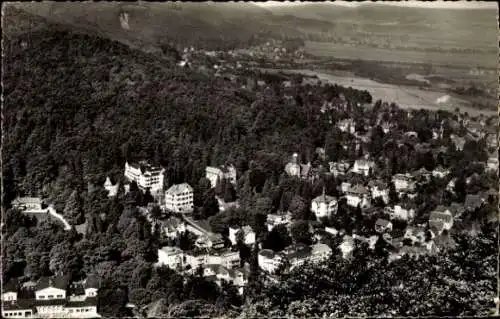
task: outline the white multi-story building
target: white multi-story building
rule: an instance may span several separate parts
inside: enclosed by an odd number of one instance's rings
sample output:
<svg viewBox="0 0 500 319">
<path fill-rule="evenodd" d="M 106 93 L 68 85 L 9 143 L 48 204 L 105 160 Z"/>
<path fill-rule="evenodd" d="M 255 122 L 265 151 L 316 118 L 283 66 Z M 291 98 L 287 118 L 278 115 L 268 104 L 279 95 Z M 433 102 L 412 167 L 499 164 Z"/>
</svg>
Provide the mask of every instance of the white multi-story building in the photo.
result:
<svg viewBox="0 0 500 319">
<path fill-rule="evenodd" d="M 351 172 L 358 174 L 361 174 L 365 176 L 369 176 L 372 172 L 375 167 L 375 162 L 370 160 L 364 159 L 360 159 L 355 161 L 353 168 L 352 167 Z"/>
<path fill-rule="evenodd" d="M 41 198 L 35 197 L 18 197 L 12 201 L 12 207 L 20 210 L 27 211 L 43 211 L 42 206 L 43 202 Z"/>
<path fill-rule="evenodd" d="M 361 208 L 366 208 L 370 207 L 371 203 L 370 193 L 369 192 L 367 188 L 363 186 L 358 184 L 348 189 L 345 196 L 347 201 L 348 206 L 357 207 L 359 204 Z"/>
<path fill-rule="evenodd" d="M 29 292 L 24 288 L 20 288 L 16 285 L 4 288 L 2 296 L 2 318 L 9 318 L 99 318 L 100 316 L 97 312 L 97 302 L 98 288 L 97 281 L 93 278 L 88 278 L 82 282 L 70 284 L 66 277 L 47 278 L 43 276 Z M 35 296 L 27 299 L 23 298 L 19 298 L 18 290 L 24 290 L 22 296 Z"/>
<path fill-rule="evenodd" d="M 225 251 L 217 252 L 213 252 L 208 255 L 208 259 L 207 260 L 208 264 L 216 264 L 224 266 L 226 268 L 231 269 L 239 267 L 241 259 L 240 258 L 239 251 L 231 251 L 227 250 Z"/>
<path fill-rule="evenodd" d="M 337 212 L 338 206 L 338 202 L 336 198 L 331 196 L 325 195 L 325 191 L 323 191 L 323 194 L 313 199 L 311 205 L 311 210 L 315 215 L 317 219 L 326 218 L 330 217 Z"/>
<path fill-rule="evenodd" d="M 440 166 L 438 167 L 432 171 L 432 175 L 435 177 L 439 178 L 443 178 L 449 175 L 450 173 L 451 172 L 447 169 Z"/>
<path fill-rule="evenodd" d="M 273 228 L 280 225 L 287 226 L 291 223 L 292 217 L 290 213 L 286 213 L 288 214 L 281 215 L 275 214 L 271 214 L 267 215 L 267 219 L 266 223 L 268 231 L 272 231 Z"/>
<path fill-rule="evenodd" d="M 142 191 L 149 190 L 153 196 L 157 196 L 163 192 L 164 182 L 164 169 L 160 167 L 156 167 L 151 165 L 145 161 L 141 161 L 138 163 L 133 163 L 129 164 L 127 161 L 125 164 L 125 171 L 124 176 L 130 181 L 134 181 Z"/>
<path fill-rule="evenodd" d="M 258 256 L 258 264 L 261 269 L 269 273 L 273 273 L 279 268 L 283 261 L 283 260 L 282 256 L 269 249 L 264 249 L 259 251 Z"/>
<path fill-rule="evenodd" d="M 182 250 L 176 247 L 165 246 L 158 250 L 158 264 L 160 265 L 164 265 L 172 269 L 179 269 L 183 267 L 183 254 Z"/>
<path fill-rule="evenodd" d="M 165 193 L 165 209 L 173 211 L 179 213 L 183 213 L 192 212 L 194 207 L 193 200 L 193 189 L 190 185 L 186 183 L 172 185 Z"/>
<path fill-rule="evenodd" d="M 236 170 L 233 165 L 223 165 L 225 166 L 216 167 L 212 167 L 210 166 L 206 167 L 206 178 L 210 180 L 211 186 L 213 188 L 217 185 L 217 181 L 227 180 L 233 184 L 236 184 L 237 178 Z"/>
<path fill-rule="evenodd" d="M 415 187 L 415 182 L 413 176 L 409 174 L 396 174 L 392 177 L 392 181 L 394 185 L 396 192 L 400 193 L 402 192 L 406 192 L 413 191 Z"/>
<path fill-rule="evenodd" d="M 415 213 L 414 209 L 409 208 L 401 206 L 402 205 L 394 205 L 394 207 L 393 208 L 389 208 L 389 207 L 385 209 L 388 214 L 389 214 L 391 219 L 402 220 L 406 220 L 406 221 L 410 220 L 414 218 Z"/>
<path fill-rule="evenodd" d="M 388 184 L 379 180 L 375 180 L 377 181 L 370 181 L 369 185 L 371 193 L 372 198 L 374 199 L 378 197 L 382 198 L 383 201 L 386 205 L 389 201 L 389 189 Z"/>
<path fill-rule="evenodd" d="M 315 262 L 320 262 L 324 260 L 329 258 L 332 254 L 333 252 L 331 248 L 328 245 L 320 243 L 318 243 L 311 246 L 311 252 L 310 261 L 314 263 Z"/>
<path fill-rule="evenodd" d="M 217 285 L 221 286 L 223 280 L 224 281 L 229 282 L 236 286 L 240 295 L 243 294 L 244 288 L 248 281 L 248 276 L 247 272 L 243 269 L 229 269 L 221 265 L 215 264 L 208 264 L 203 267 L 203 276 L 209 279 L 214 280 Z"/>
<path fill-rule="evenodd" d="M 241 232 L 243 233 L 243 243 L 246 245 L 252 245 L 255 243 L 256 235 L 255 233 L 250 226 L 245 226 L 241 227 L 230 227 L 229 230 L 229 238 L 232 244 L 232 245 L 236 245 L 238 240 L 238 233 Z"/>
<path fill-rule="evenodd" d="M 338 176 L 347 174 L 349 170 L 350 167 L 350 163 L 346 161 L 342 161 L 338 162 L 329 162 L 330 171 L 334 176 Z"/>
</svg>

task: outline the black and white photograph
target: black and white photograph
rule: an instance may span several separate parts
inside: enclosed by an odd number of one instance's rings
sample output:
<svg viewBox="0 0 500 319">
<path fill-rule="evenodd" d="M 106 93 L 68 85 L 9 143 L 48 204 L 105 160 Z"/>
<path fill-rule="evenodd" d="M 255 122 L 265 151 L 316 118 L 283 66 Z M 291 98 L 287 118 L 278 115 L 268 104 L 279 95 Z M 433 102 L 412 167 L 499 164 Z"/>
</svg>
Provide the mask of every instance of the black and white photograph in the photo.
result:
<svg viewBox="0 0 500 319">
<path fill-rule="evenodd" d="M 169 1 L 15 1 L 2 3 L 1 194 L 1 318 L 283 318 L 492 317 L 499 315 L 499 91 L 499 19 L 496 1 L 414 1 L 209 1 L 205 2 Z"/>
</svg>

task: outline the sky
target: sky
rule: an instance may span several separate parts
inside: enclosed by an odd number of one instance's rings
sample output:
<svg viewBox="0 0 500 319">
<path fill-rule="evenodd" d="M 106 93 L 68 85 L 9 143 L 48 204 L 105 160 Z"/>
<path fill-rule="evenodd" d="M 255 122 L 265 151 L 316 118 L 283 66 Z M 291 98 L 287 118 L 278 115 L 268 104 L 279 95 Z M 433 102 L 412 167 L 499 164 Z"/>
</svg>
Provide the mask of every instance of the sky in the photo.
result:
<svg viewBox="0 0 500 319">
<path fill-rule="evenodd" d="M 370 1 L 362 2 L 336 1 L 334 2 L 330 2 L 334 5 L 339 5 L 351 7 L 356 7 L 365 3 L 373 3 L 389 5 L 396 6 L 417 7 L 426 8 L 424 7 L 433 8 L 452 8 L 456 9 L 477 8 L 497 8 L 496 2 L 467 1 L 431 1 L 427 2 L 421 1 L 398 1 L 391 3 L 387 1 L 380 1 L 374 2 Z M 288 1 L 284 2 L 278 1 L 269 1 L 265 2 L 254 2 L 258 5 L 264 7 L 280 6 L 284 5 L 293 6 L 300 5 L 308 3 L 307 1 L 301 2 L 297 1 L 293 2 Z"/>
</svg>

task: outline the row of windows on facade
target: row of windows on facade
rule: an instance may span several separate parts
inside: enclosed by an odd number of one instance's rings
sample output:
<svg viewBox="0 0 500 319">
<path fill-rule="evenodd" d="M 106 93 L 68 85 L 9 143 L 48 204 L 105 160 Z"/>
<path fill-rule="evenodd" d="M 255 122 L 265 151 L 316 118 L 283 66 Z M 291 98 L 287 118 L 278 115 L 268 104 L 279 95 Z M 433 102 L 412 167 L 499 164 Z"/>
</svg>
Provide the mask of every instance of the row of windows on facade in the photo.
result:
<svg viewBox="0 0 500 319">
<path fill-rule="evenodd" d="M 179 207 L 188 206 L 194 206 L 189 202 L 185 202 L 187 203 L 167 203 L 168 206 L 175 206 Z"/>
<path fill-rule="evenodd" d="M 3 314 L 7 317 L 11 317 L 10 316 L 14 317 L 18 316 L 22 317 L 27 316 L 25 315 L 23 316 L 23 313 L 21 312 L 6 312 Z"/>
<path fill-rule="evenodd" d="M 172 196 L 182 197 L 180 196 L 188 197 L 192 197 L 193 195 L 193 193 L 191 192 L 185 192 L 181 193 L 175 194 Z"/>
<path fill-rule="evenodd" d="M 55 298 L 54 295 L 47 295 L 47 299 L 62 298 L 64 298 L 63 295 L 57 295 Z M 39 294 L 38 299 L 45 299 L 45 296 L 44 295 L 40 295 Z"/>
</svg>

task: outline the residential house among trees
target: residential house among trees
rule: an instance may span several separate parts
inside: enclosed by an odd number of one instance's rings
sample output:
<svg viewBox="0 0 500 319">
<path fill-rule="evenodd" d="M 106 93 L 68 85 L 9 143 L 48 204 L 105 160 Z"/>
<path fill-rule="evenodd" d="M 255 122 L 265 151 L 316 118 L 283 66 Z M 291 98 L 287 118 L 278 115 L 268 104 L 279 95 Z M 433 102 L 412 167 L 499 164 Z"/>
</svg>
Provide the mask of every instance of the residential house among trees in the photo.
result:
<svg viewBox="0 0 500 319">
<path fill-rule="evenodd" d="M 364 159 L 360 159 L 355 161 L 352 169 L 351 170 L 352 172 L 357 174 L 361 174 L 365 176 L 370 176 L 373 172 L 374 167 L 375 169 L 375 162 L 370 160 Z"/>
<path fill-rule="evenodd" d="M 443 178 L 449 175 L 450 173 L 449 169 L 444 168 L 440 166 L 436 168 L 432 171 L 432 174 L 434 177 Z"/>
<path fill-rule="evenodd" d="M 432 232 L 436 235 L 440 235 L 443 230 L 450 230 L 453 225 L 453 215 L 451 211 L 447 208 L 441 205 L 434 209 L 431 213 L 429 219 L 429 226 Z"/>
<path fill-rule="evenodd" d="M 117 195 L 119 187 L 119 183 L 118 182 L 114 184 L 111 181 L 110 177 L 108 176 L 104 184 L 104 188 L 108 191 L 108 197 L 113 197 Z"/>
<path fill-rule="evenodd" d="M 388 231 L 392 231 L 392 228 L 393 226 L 391 222 L 385 219 L 378 218 L 375 224 L 375 230 L 380 233 Z"/>
<path fill-rule="evenodd" d="M 407 221 L 413 219 L 415 214 L 415 210 L 412 208 L 410 208 L 408 204 L 404 204 L 394 205 L 394 208 L 388 207 L 385 208 L 386 213 L 388 213 L 391 219 L 403 220 Z"/>
<path fill-rule="evenodd" d="M 165 246 L 158 250 L 158 264 L 160 265 L 164 265 L 172 269 L 178 269 L 182 268 L 183 264 L 183 251 L 176 247 Z"/>
<path fill-rule="evenodd" d="M 134 181 L 141 190 L 145 192 L 145 191 L 149 190 L 152 196 L 156 197 L 160 195 L 163 191 L 164 183 L 164 169 L 160 167 L 156 167 L 152 165 L 145 161 L 141 161 L 137 163 L 125 163 L 125 170 L 124 174 L 126 178 L 130 181 Z"/>
<path fill-rule="evenodd" d="M 165 193 L 165 208 L 174 212 L 181 213 L 191 213 L 194 207 L 193 200 L 193 189 L 190 185 L 186 183 L 172 185 Z"/>
<path fill-rule="evenodd" d="M 305 180 L 313 181 L 317 178 L 317 174 L 314 171 L 312 167 L 311 163 L 305 164 L 299 164 L 298 154 L 294 152 L 291 162 L 287 163 L 285 167 L 285 171 L 287 175 L 299 178 Z"/>
<path fill-rule="evenodd" d="M 337 212 L 338 206 L 338 202 L 336 198 L 325 194 L 325 189 L 323 189 L 323 194 L 313 199 L 311 205 L 311 210 L 315 215 L 318 220 L 324 218 L 328 218 Z"/>
<path fill-rule="evenodd" d="M 414 179 L 412 175 L 408 174 L 395 174 L 392 178 L 396 192 L 400 193 L 410 192 L 414 190 L 416 184 Z"/>
<path fill-rule="evenodd" d="M 371 201 L 370 194 L 367 188 L 359 184 L 357 184 L 348 189 L 345 196 L 347 201 L 347 205 L 354 207 L 358 207 L 358 205 L 362 208 L 367 208 L 371 205 Z"/>
<path fill-rule="evenodd" d="M 350 118 L 339 121 L 337 124 L 337 127 L 343 132 L 347 132 L 351 134 L 354 134 L 356 130 L 355 129 L 355 123 L 353 119 Z"/>
<path fill-rule="evenodd" d="M 229 238 L 233 246 L 237 244 L 238 240 L 238 236 L 241 236 L 243 244 L 248 245 L 252 245 L 254 244 L 256 239 L 256 235 L 255 233 L 250 226 L 245 226 L 241 227 L 229 227 Z"/>
<path fill-rule="evenodd" d="M 280 225 L 287 226 L 291 223 L 292 217 L 291 213 L 286 213 L 288 214 L 269 214 L 268 213 L 266 222 L 267 228 L 269 232 L 275 227 Z"/>
<path fill-rule="evenodd" d="M 212 189 L 216 187 L 218 181 L 226 180 L 235 185 L 237 180 L 236 170 L 233 165 L 225 165 L 218 167 L 213 167 L 209 166 L 205 168 L 206 174 L 206 178 L 210 180 L 211 185 Z"/>
<path fill-rule="evenodd" d="M 186 230 L 185 223 L 180 219 L 176 217 L 171 217 L 168 219 L 159 221 L 159 224 L 161 228 L 161 230 L 166 237 L 170 239 L 174 239 L 178 237 L 178 235 L 184 233 Z"/>
<path fill-rule="evenodd" d="M 35 197 L 18 197 L 12 201 L 12 207 L 18 209 L 22 211 L 42 211 L 42 206 L 43 202 L 41 198 Z"/>
<path fill-rule="evenodd" d="M 330 171 L 334 176 L 338 176 L 347 174 L 350 168 L 350 165 L 348 161 L 341 161 L 339 162 L 329 162 Z"/>
<path fill-rule="evenodd" d="M 385 204 L 389 203 L 389 186 L 387 183 L 380 180 L 371 180 L 368 185 L 370 189 L 371 193 L 371 197 L 374 199 L 380 197 L 383 201 Z"/>
</svg>

